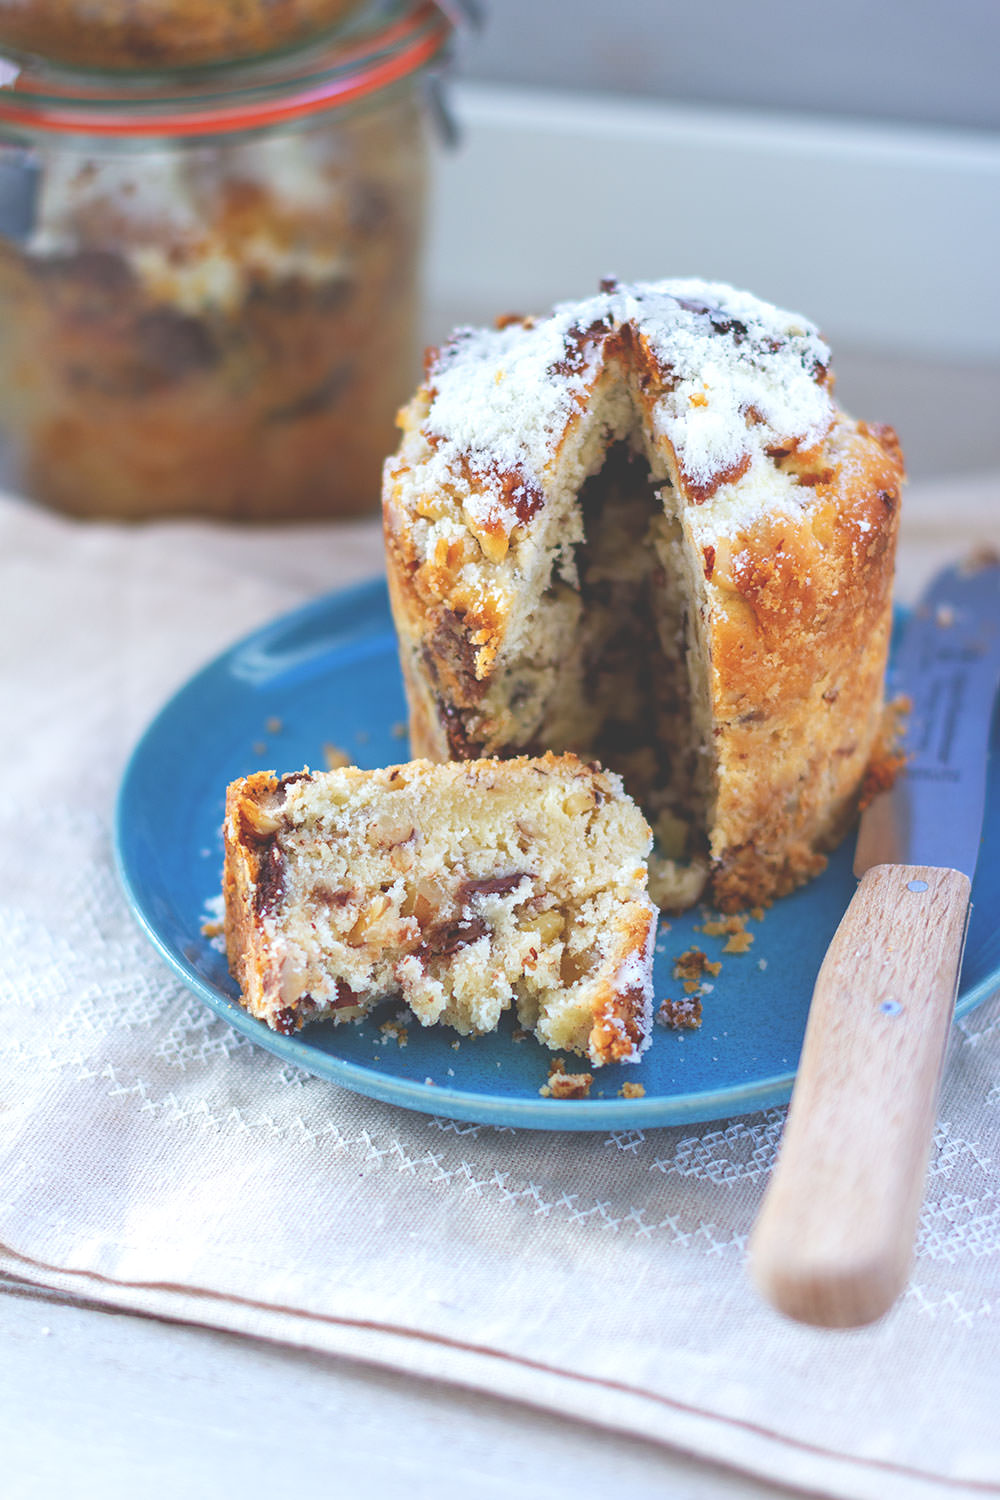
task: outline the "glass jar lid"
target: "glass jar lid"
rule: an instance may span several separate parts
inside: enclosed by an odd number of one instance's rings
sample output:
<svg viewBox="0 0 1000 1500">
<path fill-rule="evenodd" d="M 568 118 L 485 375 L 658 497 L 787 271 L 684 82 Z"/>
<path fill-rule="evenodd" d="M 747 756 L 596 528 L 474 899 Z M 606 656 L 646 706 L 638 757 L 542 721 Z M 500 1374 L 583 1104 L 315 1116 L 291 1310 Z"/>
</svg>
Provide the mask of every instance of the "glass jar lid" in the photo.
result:
<svg viewBox="0 0 1000 1500">
<path fill-rule="evenodd" d="M 0 139 L 55 132 L 124 139 L 148 137 L 201 137 L 255 130 L 290 123 L 318 113 L 352 106 L 416 74 L 441 54 L 451 33 L 453 24 L 433 0 L 387 0 L 366 10 L 360 24 L 331 42 L 301 49 L 278 60 L 221 65 L 201 70 L 196 79 L 70 74 L 55 68 L 6 66 L 7 78 L 0 77 Z"/>
</svg>

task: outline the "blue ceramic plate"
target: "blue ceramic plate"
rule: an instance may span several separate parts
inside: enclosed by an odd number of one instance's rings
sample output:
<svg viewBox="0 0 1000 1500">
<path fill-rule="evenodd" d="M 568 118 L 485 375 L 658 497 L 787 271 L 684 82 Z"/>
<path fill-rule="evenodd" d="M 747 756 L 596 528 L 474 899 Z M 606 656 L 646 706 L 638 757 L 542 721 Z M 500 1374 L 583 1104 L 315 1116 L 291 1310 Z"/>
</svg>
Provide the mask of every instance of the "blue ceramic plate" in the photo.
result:
<svg viewBox="0 0 1000 1500">
<path fill-rule="evenodd" d="M 655 1030 L 654 1041 L 642 1064 L 597 1070 L 590 1099 L 570 1101 L 541 1098 L 551 1055 L 532 1040 L 513 1042 L 510 1023 L 497 1035 L 472 1040 L 409 1020 L 405 1047 L 379 1028 L 399 1007 L 389 1006 L 361 1025 L 318 1024 L 291 1038 L 276 1035 L 241 1009 L 223 954 L 202 933 L 207 907 L 220 890 L 224 796 L 228 781 L 256 770 L 323 767 L 325 743 L 345 749 L 363 767 L 390 764 L 407 759 L 404 702 L 385 588 L 377 582 L 321 599 L 252 634 L 199 673 L 167 704 L 142 738 L 126 770 L 117 806 L 116 843 L 120 873 L 133 910 L 155 945 L 187 984 L 227 1022 L 283 1059 L 366 1095 L 430 1113 L 492 1124 L 555 1129 L 624 1128 L 701 1121 L 746 1113 L 786 1101 L 790 1094 L 814 980 L 827 945 L 854 890 L 851 840 L 836 853 L 825 875 L 746 925 L 754 940 L 747 954 L 723 954 L 725 937 L 701 933 L 702 911 L 661 923 L 656 960 L 656 998 L 683 996 L 672 969 L 676 957 L 695 944 L 723 965 L 703 1003 L 704 1023 L 698 1031 Z M 964 964 L 958 1014 L 981 1002 L 1000 985 L 1000 861 L 982 861 L 973 888 L 974 907 Z M 1000 725 L 995 723 L 984 844 L 1000 844 Z M 646 1094 L 637 1100 L 618 1097 L 624 1082 L 642 1083 Z"/>
</svg>

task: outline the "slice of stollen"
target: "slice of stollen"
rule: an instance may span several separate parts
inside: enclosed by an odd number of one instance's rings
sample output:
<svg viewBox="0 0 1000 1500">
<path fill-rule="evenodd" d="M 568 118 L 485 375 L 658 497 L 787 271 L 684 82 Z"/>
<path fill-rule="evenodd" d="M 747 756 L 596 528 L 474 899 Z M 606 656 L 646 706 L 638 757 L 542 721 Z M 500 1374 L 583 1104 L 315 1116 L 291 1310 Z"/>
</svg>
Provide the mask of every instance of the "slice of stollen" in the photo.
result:
<svg viewBox="0 0 1000 1500">
<path fill-rule="evenodd" d="M 467 1036 L 491 1032 L 509 1007 L 545 1046 L 582 1053 L 595 1065 L 637 1059 L 649 1042 L 652 1014 L 652 959 L 657 915 L 646 890 L 650 829 L 616 775 L 569 755 L 434 764 L 424 760 L 373 771 L 350 767 L 323 773 L 257 774 L 233 783 L 228 790 L 225 826 L 226 949 L 247 1010 L 286 1035 L 315 1020 L 356 1021 L 387 997 L 400 996 L 423 1025 L 444 1024 Z"/>
</svg>

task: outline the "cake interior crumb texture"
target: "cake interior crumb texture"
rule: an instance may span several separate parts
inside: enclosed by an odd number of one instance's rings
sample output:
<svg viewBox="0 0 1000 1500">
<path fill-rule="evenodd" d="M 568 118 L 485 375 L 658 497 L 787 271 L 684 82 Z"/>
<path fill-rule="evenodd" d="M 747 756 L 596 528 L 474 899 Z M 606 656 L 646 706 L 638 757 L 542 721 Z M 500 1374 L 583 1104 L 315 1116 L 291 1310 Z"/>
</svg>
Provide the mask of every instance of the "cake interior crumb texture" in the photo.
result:
<svg viewBox="0 0 1000 1500">
<path fill-rule="evenodd" d="M 649 1041 L 652 1018 L 652 959 L 657 915 L 646 891 L 650 829 L 615 775 L 568 755 L 439 764 L 419 762 L 369 772 L 353 767 L 281 777 L 263 772 L 232 784 L 226 801 L 226 946 L 248 1010 L 286 1035 L 312 1020 L 356 1021 L 383 1000 L 400 995 L 423 1025 L 445 1024 L 468 1036 L 493 1031 L 504 1011 L 514 1006 L 519 1023 L 548 1047 L 581 1053 L 595 1065 L 637 1059 Z"/>
</svg>

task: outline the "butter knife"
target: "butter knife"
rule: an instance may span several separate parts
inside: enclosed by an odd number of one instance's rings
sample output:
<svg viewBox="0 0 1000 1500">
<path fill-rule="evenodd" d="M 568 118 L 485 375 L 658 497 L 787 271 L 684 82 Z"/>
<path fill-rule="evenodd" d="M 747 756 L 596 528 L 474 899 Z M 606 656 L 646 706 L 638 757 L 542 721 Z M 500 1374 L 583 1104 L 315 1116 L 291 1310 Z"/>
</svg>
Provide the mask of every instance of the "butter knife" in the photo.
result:
<svg viewBox="0 0 1000 1500">
<path fill-rule="evenodd" d="M 861 881 L 828 949 L 814 989 L 797 1077 L 776 1164 L 750 1242 L 750 1271 L 758 1290 L 778 1310 L 804 1323 L 833 1328 L 865 1325 L 886 1313 L 906 1284 L 923 1196 L 943 1063 L 957 990 L 983 819 L 990 724 L 1000 669 L 1000 557 L 984 555 L 938 574 L 906 626 L 893 677 L 910 702 L 904 747 L 908 759 L 892 790 L 879 796 L 861 818 L 854 869 Z"/>
</svg>

